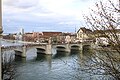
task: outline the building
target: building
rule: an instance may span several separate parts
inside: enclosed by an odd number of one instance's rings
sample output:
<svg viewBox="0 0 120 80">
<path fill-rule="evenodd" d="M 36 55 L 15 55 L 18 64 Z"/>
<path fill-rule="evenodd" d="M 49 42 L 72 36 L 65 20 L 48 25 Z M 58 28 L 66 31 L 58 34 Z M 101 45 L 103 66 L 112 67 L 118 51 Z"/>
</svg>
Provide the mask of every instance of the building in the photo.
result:
<svg viewBox="0 0 120 80">
<path fill-rule="evenodd" d="M 32 37 L 34 38 L 34 42 L 40 42 L 40 38 L 43 34 L 40 32 L 33 32 Z"/>
<path fill-rule="evenodd" d="M 76 35 L 77 37 L 76 33 L 73 33 L 70 35 L 71 39 L 71 43 L 75 43 L 76 39 Z"/>
<path fill-rule="evenodd" d="M 42 33 L 38 32 L 27 32 L 29 33 L 25 33 L 24 36 L 24 40 L 26 41 L 39 42 L 40 36 L 42 36 Z"/>
<path fill-rule="evenodd" d="M 24 36 L 24 40 L 26 41 L 39 42 L 39 43 L 43 42 L 48 43 L 48 42 L 51 37 L 51 41 L 56 42 L 60 41 L 59 40 L 59 35 L 63 32 L 33 32 L 31 33 L 25 33 Z"/>
<path fill-rule="evenodd" d="M 62 32 L 42 32 L 44 36 L 50 37 L 57 36 L 62 34 Z"/>
<path fill-rule="evenodd" d="M 34 33 L 27 32 L 29 33 L 25 33 L 24 36 L 24 41 L 31 41 L 29 42 L 33 41 L 32 42 L 34 41 L 33 34 Z"/>
<path fill-rule="evenodd" d="M 107 45 L 111 43 L 115 43 L 116 44 L 120 38 L 120 29 L 113 29 L 115 30 L 111 29 L 106 29 L 108 30 L 95 30 L 93 33 L 96 39 L 96 44 L 100 45 L 98 44 L 103 45 Z"/>
<path fill-rule="evenodd" d="M 84 27 L 80 28 L 77 32 L 77 39 L 81 42 L 88 41 L 92 40 L 92 30 L 88 29 Z"/>
<path fill-rule="evenodd" d="M 61 41 L 60 36 L 62 33 L 63 32 L 42 32 L 44 39 L 45 37 L 45 42 L 46 42 L 50 41 L 48 40 L 51 39 L 52 43 L 59 43 Z"/>
<path fill-rule="evenodd" d="M 63 33 L 59 36 L 60 38 L 60 43 L 74 43 L 76 38 L 76 34 L 74 33 Z"/>
<path fill-rule="evenodd" d="M 14 40 L 15 40 L 15 36 L 13 36 L 17 34 L 7 34 L 9 35 L 5 35 L 1 36 L 4 38 L 2 39 Z"/>
<path fill-rule="evenodd" d="M 24 32 L 24 29 L 22 28 L 21 27 L 20 32 L 23 36 Z"/>
</svg>

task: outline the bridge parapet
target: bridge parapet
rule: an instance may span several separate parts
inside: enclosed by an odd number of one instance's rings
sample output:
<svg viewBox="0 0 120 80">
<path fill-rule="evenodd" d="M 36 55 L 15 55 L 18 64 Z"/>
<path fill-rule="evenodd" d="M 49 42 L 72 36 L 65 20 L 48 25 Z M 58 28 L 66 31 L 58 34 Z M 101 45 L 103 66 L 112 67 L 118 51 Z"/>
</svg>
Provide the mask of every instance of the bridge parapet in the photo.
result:
<svg viewBox="0 0 120 80">
<path fill-rule="evenodd" d="M 19 48 L 20 50 L 21 46 L 22 45 L 19 45 L 15 46 L 2 46 L 1 48 L 2 52 L 11 50 L 18 49 Z"/>
<path fill-rule="evenodd" d="M 55 48 L 60 47 L 66 48 L 65 49 L 65 51 L 70 52 L 72 48 L 73 49 L 77 49 L 76 48 L 80 50 L 83 50 L 83 47 L 87 46 L 92 47 L 94 46 L 90 45 L 94 43 L 88 42 L 90 43 L 85 42 L 87 43 L 73 43 L 67 44 L 69 43 L 56 44 L 51 45 L 55 47 Z"/>
</svg>

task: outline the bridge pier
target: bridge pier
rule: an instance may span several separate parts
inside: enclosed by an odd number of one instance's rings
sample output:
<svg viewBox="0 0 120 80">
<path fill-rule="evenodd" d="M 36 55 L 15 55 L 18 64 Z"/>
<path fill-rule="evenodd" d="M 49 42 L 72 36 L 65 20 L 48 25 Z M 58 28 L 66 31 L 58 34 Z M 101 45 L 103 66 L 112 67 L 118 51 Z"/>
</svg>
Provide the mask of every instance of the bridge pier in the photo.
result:
<svg viewBox="0 0 120 80">
<path fill-rule="evenodd" d="M 69 44 L 66 44 L 66 52 L 70 52 L 71 50 Z"/>
<path fill-rule="evenodd" d="M 81 44 L 79 48 L 79 50 L 83 50 L 83 44 Z"/>
<path fill-rule="evenodd" d="M 27 53 L 26 46 L 25 47 L 24 45 L 22 50 L 23 50 L 21 57 L 26 57 L 26 51 Z"/>
<path fill-rule="evenodd" d="M 24 46 L 23 45 L 22 50 L 14 50 L 15 52 L 15 56 L 17 56 L 21 57 L 26 58 L 26 46 Z"/>
<path fill-rule="evenodd" d="M 52 54 L 52 48 L 51 44 L 47 44 L 49 45 L 46 45 L 46 54 Z"/>
</svg>

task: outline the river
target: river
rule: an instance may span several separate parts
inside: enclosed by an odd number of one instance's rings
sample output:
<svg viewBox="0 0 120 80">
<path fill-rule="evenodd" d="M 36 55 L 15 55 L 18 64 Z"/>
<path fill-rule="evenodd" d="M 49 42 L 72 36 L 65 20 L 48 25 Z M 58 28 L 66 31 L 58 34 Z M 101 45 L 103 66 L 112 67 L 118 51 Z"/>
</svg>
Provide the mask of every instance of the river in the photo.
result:
<svg viewBox="0 0 120 80">
<path fill-rule="evenodd" d="M 102 77 L 101 76 L 93 75 L 90 74 L 80 70 L 81 68 L 81 66 L 77 63 L 80 63 L 81 62 L 79 58 L 81 57 L 80 55 L 82 54 L 81 51 L 74 50 L 73 49 L 71 53 L 61 52 L 56 52 L 55 48 L 54 50 L 53 48 L 52 55 L 46 55 L 40 54 L 42 55 L 37 55 L 36 51 L 37 50 L 33 48 L 33 49 L 28 50 L 27 53 L 27 57 L 25 58 L 21 58 L 17 57 L 15 58 L 16 72 L 15 80 L 102 80 Z M 87 56 L 88 53 L 83 53 Z"/>
</svg>

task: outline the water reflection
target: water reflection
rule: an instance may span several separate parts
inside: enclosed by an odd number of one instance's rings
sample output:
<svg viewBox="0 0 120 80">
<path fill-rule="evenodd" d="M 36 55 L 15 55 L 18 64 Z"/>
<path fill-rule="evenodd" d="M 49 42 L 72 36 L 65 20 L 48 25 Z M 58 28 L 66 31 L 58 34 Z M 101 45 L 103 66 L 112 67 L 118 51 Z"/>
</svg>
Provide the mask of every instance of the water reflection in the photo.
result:
<svg viewBox="0 0 120 80">
<path fill-rule="evenodd" d="M 37 54 L 36 61 L 44 61 L 48 60 L 46 61 L 51 60 L 52 56 L 53 55 L 49 55 L 43 54 L 41 53 L 42 54 L 38 53 L 40 54 Z"/>
<path fill-rule="evenodd" d="M 36 56 L 35 61 L 39 61 L 42 62 L 47 61 L 49 69 L 51 69 L 52 65 L 52 55 L 39 54 L 37 54 L 37 58 Z"/>
<path fill-rule="evenodd" d="M 78 49 L 71 49 L 70 55 L 75 55 L 81 52 L 80 51 L 79 49 Z"/>
<path fill-rule="evenodd" d="M 54 54 L 53 55 L 37 54 L 37 56 L 34 56 L 34 58 L 32 60 L 28 61 L 23 65 L 23 63 L 19 64 L 17 71 L 18 71 L 19 75 L 16 79 L 17 80 L 81 80 L 79 79 L 84 80 L 93 80 L 93 79 L 97 80 L 98 79 L 94 76 L 90 76 L 92 75 L 84 72 L 82 72 L 82 68 L 84 68 L 85 64 L 86 63 L 90 63 L 91 61 L 91 57 L 92 59 L 93 55 L 91 51 L 91 49 L 85 48 L 83 49 L 85 50 L 80 50 L 77 48 L 76 50 L 75 48 L 70 50 L 72 51 L 69 53 L 65 51 L 58 51 Z M 68 61 L 66 65 L 63 61 Z M 33 56 L 33 54 L 32 50 L 31 53 L 28 55 L 32 54 Z M 73 77 L 76 77 L 77 75 L 77 79 Z M 73 61 L 76 60 L 78 61 Z M 34 54 L 36 54 L 35 52 Z M 23 59 L 22 61 L 24 61 Z M 60 60 L 64 60 L 62 61 Z M 72 65 L 72 69 L 71 67 Z M 69 65 L 71 66 L 68 66 Z"/>
<path fill-rule="evenodd" d="M 83 61 L 86 62 L 84 61 L 89 62 L 90 62 L 90 61 L 93 56 L 93 54 L 92 49 L 91 49 L 88 47 L 84 48 L 82 51 L 81 49 L 79 53 L 81 54 L 77 54 L 78 58 L 79 59 L 81 60 L 79 61 Z M 82 63 L 82 62 L 81 62 L 81 63 Z"/>
<path fill-rule="evenodd" d="M 23 58 L 19 56 L 15 56 L 15 60 L 14 58 L 15 62 L 21 62 L 25 63 L 26 62 L 26 58 Z"/>
<path fill-rule="evenodd" d="M 53 54 L 53 59 L 65 57 L 69 55 L 69 53 L 65 51 L 57 51 L 57 52 L 54 56 Z"/>
<path fill-rule="evenodd" d="M 116 65 L 119 65 L 114 59 L 118 59 L 116 57 L 117 53 L 110 51 L 111 52 L 107 51 L 108 52 L 104 51 L 101 51 L 103 50 L 98 51 L 90 49 L 88 49 L 84 50 L 86 49 L 82 50 L 80 54 L 78 54 L 78 59 L 80 67 L 78 67 L 82 69 L 82 71 L 86 72 L 86 74 L 93 76 L 92 79 L 94 77 L 96 79 L 111 80 L 113 80 L 109 74 L 105 75 L 103 74 L 107 74 L 106 73 L 105 69 L 106 70 L 110 72 L 111 72 L 112 69 L 112 67 L 110 60 L 113 59 L 114 60 L 113 62 L 115 66 L 116 69 Z M 107 69 L 110 68 L 111 70 L 110 71 Z"/>
</svg>

